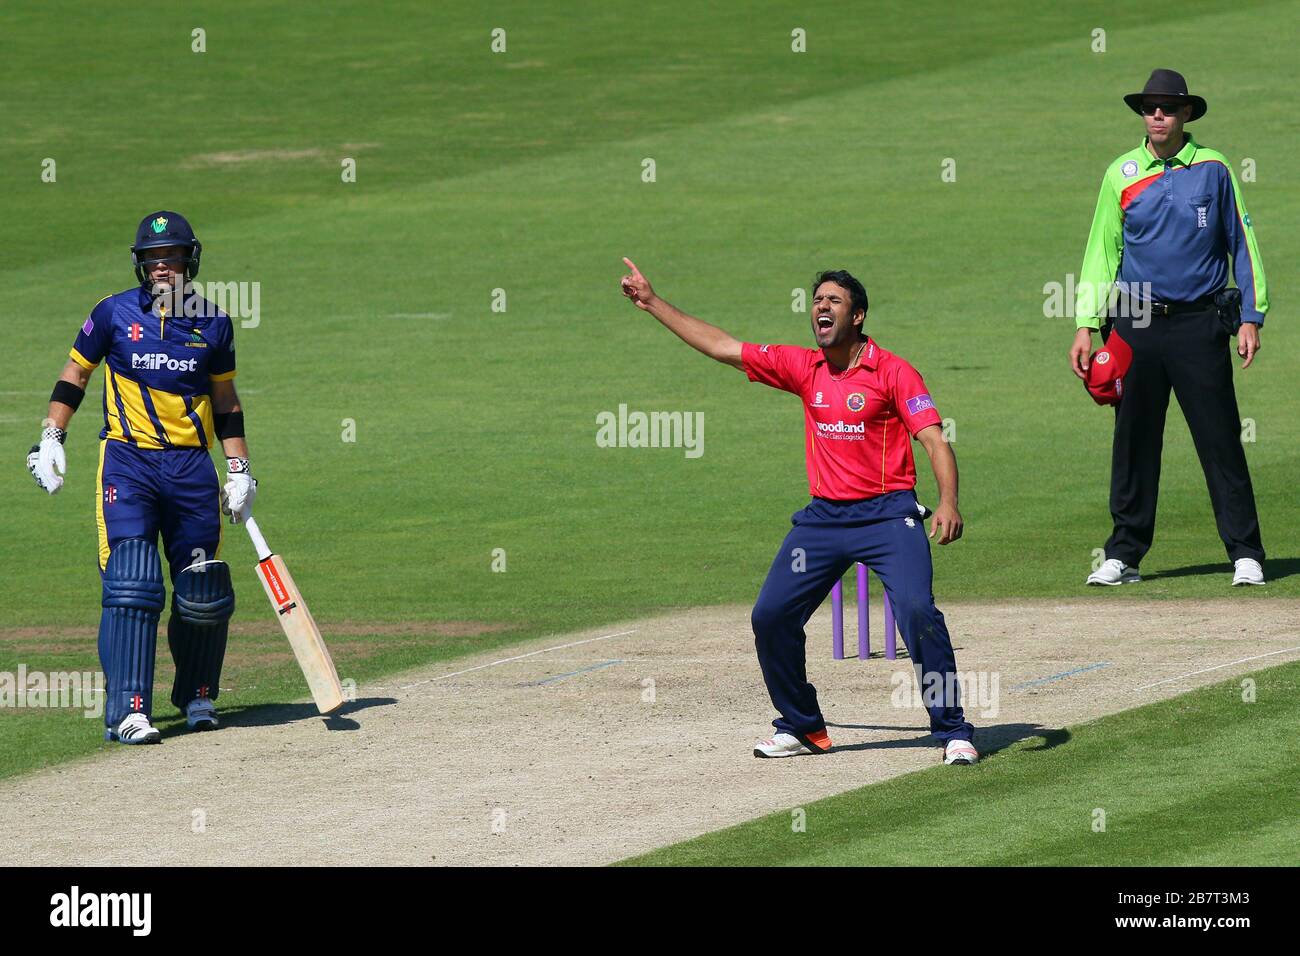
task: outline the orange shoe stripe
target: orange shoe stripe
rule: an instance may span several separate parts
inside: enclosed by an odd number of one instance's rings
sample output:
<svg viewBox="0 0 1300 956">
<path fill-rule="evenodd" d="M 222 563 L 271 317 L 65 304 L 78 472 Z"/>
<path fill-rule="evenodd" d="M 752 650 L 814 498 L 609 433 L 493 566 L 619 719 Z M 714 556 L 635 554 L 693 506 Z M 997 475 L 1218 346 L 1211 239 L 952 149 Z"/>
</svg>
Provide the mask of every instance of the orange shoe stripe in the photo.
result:
<svg viewBox="0 0 1300 956">
<path fill-rule="evenodd" d="M 823 729 L 806 735 L 807 740 L 821 750 L 828 750 L 832 745 L 831 740 L 826 730 Z"/>
</svg>

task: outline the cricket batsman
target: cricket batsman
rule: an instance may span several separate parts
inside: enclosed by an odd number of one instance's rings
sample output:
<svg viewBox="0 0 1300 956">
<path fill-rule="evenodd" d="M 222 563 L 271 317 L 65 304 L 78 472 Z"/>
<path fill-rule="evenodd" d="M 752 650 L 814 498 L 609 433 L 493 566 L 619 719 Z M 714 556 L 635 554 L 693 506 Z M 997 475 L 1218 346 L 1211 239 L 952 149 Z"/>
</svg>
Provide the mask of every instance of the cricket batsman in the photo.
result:
<svg viewBox="0 0 1300 956">
<path fill-rule="evenodd" d="M 96 512 L 102 605 L 97 651 L 106 677 L 105 739 L 128 744 L 158 743 L 162 737 L 151 722 L 157 630 L 165 594 L 157 542 L 160 532 L 170 571 L 173 601 L 166 634 L 177 672 L 171 698 L 192 730 L 213 730 L 229 620 L 235 603 L 229 568 L 219 557 L 222 510 L 236 523 L 250 514 L 257 484 L 250 474 L 241 407 L 233 382 L 236 372 L 231 318 L 195 293 L 191 283 L 199 270 L 202 247 L 184 216 L 163 210 L 143 218 L 131 250 L 138 285 L 98 301 L 83 324 L 52 393 L 39 444 L 28 454 L 28 468 L 41 489 L 54 496 L 64 484 L 66 430 L 96 366 L 105 364 Z M 228 461 L 223 489 L 208 449 L 219 438 Z"/>
<path fill-rule="evenodd" d="M 882 578 L 903 640 L 918 671 L 934 737 L 945 744 L 945 764 L 974 764 L 973 726 L 965 720 L 958 696 L 955 657 L 945 622 L 933 600 L 931 554 L 923 520 L 930 513 L 917 502 L 911 440 L 919 441 L 930 458 L 940 494 L 929 533 L 943 546 L 962 537 L 963 523 L 957 507 L 958 474 L 954 453 L 942 437 L 941 420 L 921 375 L 905 360 L 881 348 L 863 329 L 869 302 L 863 285 L 847 271 L 822 271 L 812 285 L 811 327 L 817 348 L 742 343 L 721 329 L 689 315 L 657 296 L 648 280 L 628 258 L 623 260 L 631 273 L 621 278 L 622 293 L 696 350 L 745 372 L 750 380 L 797 394 L 804 405 L 806 464 L 812 501 L 792 516 L 793 527 L 779 549 L 751 614 L 757 654 L 769 695 L 778 713 L 775 735 L 754 745 L 756 758 L 826 753 L 832 747 L 814 687 L 806 678 L 804 625 L 853 563 L 862 561 Z"/>
</svg>

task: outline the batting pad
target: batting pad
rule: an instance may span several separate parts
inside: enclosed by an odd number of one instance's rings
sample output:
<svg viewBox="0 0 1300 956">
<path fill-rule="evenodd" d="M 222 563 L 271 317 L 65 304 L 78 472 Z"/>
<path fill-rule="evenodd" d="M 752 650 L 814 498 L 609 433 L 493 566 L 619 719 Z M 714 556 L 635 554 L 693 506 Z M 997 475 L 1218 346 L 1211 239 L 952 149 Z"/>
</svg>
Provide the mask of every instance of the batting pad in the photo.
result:
<svg viewBox="0 0 1300 956">
<path fill-rule="evenodd" d="M 102 578 L 102 610 L 98 642 L 100 660 L 106 676 L 107 696 L 105 711 L 106 726 L 115 727 L 131 712 L 151 713 L 157 627 L 165 596 L 160 558 L 155 543 L 139 538 L 131 538 L 120 541 L 110 554 Z"/>
<path fill-rule="evenodd" d="M 182 710 L 189 701 L 202 697 L 214 700 L 218 697 L 220 675 L 227 642 L 228 622 L 235 609 L 235 598 L 228 564 L 222 561 L 208 561 L 185 568 L 174 580 L 172 610 L 168 625 L 168 642 L 176 667 L 176 676 L 171 698 L 173 703 Z"/>
</svg>

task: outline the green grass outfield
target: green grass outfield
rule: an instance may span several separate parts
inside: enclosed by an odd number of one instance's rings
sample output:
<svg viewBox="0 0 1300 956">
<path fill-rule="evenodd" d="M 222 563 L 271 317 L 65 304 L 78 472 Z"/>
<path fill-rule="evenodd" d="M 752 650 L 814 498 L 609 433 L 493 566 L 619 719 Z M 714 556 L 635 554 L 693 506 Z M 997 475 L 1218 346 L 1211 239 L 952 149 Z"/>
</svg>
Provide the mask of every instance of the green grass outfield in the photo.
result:
<svg viewBox="0 0 1300 956">
<path fill-rule="evenodd" d="M 1300 717 L 1300 662 L 1253 672 L 1255 701 L 1245 703 L 1241 676 L 1181 696 L 1072 727 L 1043 731 L 998 750 L 974 767 L 935 767 L 787 810 L 626 861 L 633 865 L 678 866 L 706 865 L 797 866 L 913 865 L 917 866 L 1132 865 L 1294 866 L 1300 859 L 1300 833 L 1295 826 L 1294 779 L 1298 750 L 1294 732 Z M 869 752 L 825 759 L 870 759 Z"/>
<path fill-rule="evenodd" d="M 1140 139 L 1140 121 L 1119 102 L 1156 65 L 1180 66 L 1211 103 L 1195 134 L 1233 159 L 1254 158 L 1259 178 L 1245 187 L 1276 305 L 1256 367 L 1238 377 L 1241 404 L 1259 436 L 1248 449 L 1274 579 L 1263 593 L 1300 596 L 1294 484 L 1300 428 L 1300 341 L 1287 314 L 1298 247 L 1297 129 L 1277 106 L 1300 72 L 1285 30 L 1298 4 L 1189 2 L 1134 6 L 916 3 L 908 6 L 743 4 L 743 13 L 697 4 L 578 3 L 564 7 L 338 3 L 309 18 L 292 3 L 228 3 L 160 21 L 142 8 L 8 2 L 0 45 L 0 185 L 6 200 L 0 223 L 0 452 L 0 628 L 88 628 L 99 616 L 93 514 L 99 372 L 68 439 L 69 485 L 53 500 L 36 491 L 22 464 L 66 351 L 92 303 L 132 284 L 126 249 L 139 216 L 161 206 L 185 211 L 206 244 L 201 279 L 261 282 L 261 325 L 237 329 L 240 374 L 263 529 L 286 558 L 322 624 L 373 624 L 364 655 L 339 655 L 344 676 L 360 677 L 520 639 L 600 625 L 670 607 L 750 602 L 805 490 L 798 403 L 695 354 L 617 295 L 621 255 L 631 255 L 667 298 L 749 340 L 809 343 L 811 334 L 789 298 L 818 268 L 844 266 L 862 275 L 871 294 L 870 333 L 923 370 L 941 413 L 955 421 L 966 539 L 935 554 L 939 601 L 1074 595 L 1107 533 L 1108 412 L 1093 405 L 1064 365 L 1073 323 L 1043 316 L 1043 287 L 1078 269 L 1103 168 Z M 1141 588 L 1095 600 L 1226 595 L 1227 569 L 1192 446 L 1178 410 L 1170 412 L 1158 538 Z M 705 413 L 705 454 L 596 447 L 596 415 L 619 408 Z M 0 776 L 100 746 L 80 717 L 0 712 Z M 0 640 L 0 671 L 95 667 L 93 640 Z M 476 641 L 395 641 L 385 635 L 406 622 L 477 622 L 497 629 Z M 243 619 L 266 614 L 243 532 L 226 539 Z M 234 705 L 281 698 L 274 672 L 254 641 Z M 506 29 L 507 53 L 489 52 L 492 29 Z M 342 159 L 357 160 L 357 183 L 340 182 Z M 808 53 L 790 52 L 794 28 L 807 30 Z M 191 53 L 192 28 L 205 29 L 207 53 Z M 921 496 L 933 501 L 933 478 L 921 461 Z M 1091 52 L 1093 29 L 1107 30 L 1107 53 Z M 43 159 L 57 161 L 57 183 L 40 181 Z M 940 181 L 943 159 L 957 160 L 957 182 Z M 495 288 L 507 291 L 507 312 L 490 311 Z M 643 159 L 655 159 L 657 182 L 641 182 Z M 496 548 L 507 553 L 507 573 L 491 571 Z"/>
</svg>

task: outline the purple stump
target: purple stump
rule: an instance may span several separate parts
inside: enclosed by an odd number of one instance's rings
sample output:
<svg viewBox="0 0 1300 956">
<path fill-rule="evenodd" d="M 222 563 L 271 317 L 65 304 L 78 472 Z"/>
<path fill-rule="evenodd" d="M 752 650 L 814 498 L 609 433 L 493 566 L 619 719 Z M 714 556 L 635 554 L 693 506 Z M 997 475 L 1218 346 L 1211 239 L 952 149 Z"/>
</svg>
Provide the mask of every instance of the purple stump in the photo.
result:
<svg viewBox="0 0 1300 956">
<path fill-rule="evenodd" d="M 858 656 L 860 660 L 866 660 L 870 658 L 869 620 L 868 616 L 869 604 L 869 588 L 868 569 L 863 563 L 856 564 L 857 572 L 858 618 Z"/>
<path fill-rule="evenodd" d="M 844 659 L 843 642 L 843 614 L 842 581 L 837 581 L 834 585 L 832 591 L 832 617 L 833 639 L 833 659 L 838 660 Z"/>
<path fill-rule="evenodd" d="M 884 597 L 884 624 L 886 635 L 886 658 L 893 661 L 896 657 L 895 624 L 892 608 L 887 593 Z"/>
</svg>

